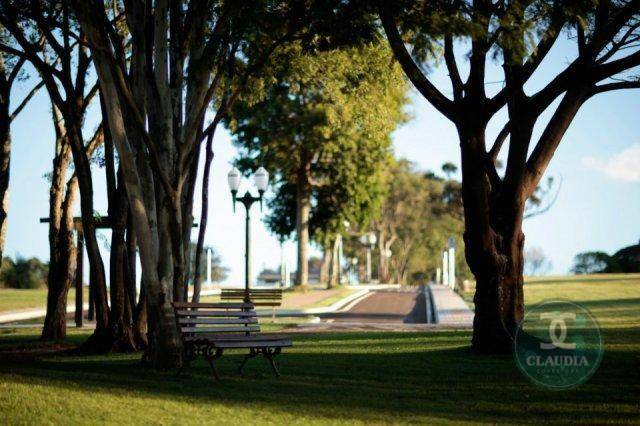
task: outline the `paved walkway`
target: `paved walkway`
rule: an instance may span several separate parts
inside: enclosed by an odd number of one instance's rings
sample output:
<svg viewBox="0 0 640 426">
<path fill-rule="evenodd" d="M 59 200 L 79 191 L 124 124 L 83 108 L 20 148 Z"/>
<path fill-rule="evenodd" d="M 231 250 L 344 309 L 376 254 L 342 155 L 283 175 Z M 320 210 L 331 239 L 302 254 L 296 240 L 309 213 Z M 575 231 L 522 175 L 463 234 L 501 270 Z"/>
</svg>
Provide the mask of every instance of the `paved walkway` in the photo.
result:
<svg viewBox="0 0 640 426">
<path fill-rule="evenodd" d="M 474 314 L 463 299 L 449 287 L 437 284 L 429 284 L 429 288 L 432 298 L 433 305 L 435 309 L 435 319 L 437 324 L 442 326 L 465 327 L 472 327 Z"/>
<path fill-rule="evenodd" d="M 408 324 L 426 323 L 425 294 L 418 287 L 389 290 L 375 291 L 339 312 L 320 315 L 323 320 L 332 322 L 355 323 L 385 323 Z"/>
<path fill-rule="evenodd" d="M 288 294 L 283 299 L 282 308 L 298 308 L 313 305 L 321 301 L 332 297 L 338 294 L 343 290 L 337 288 L 335 289 L 316 289 L 306 292 L 299 292 L 292 294 Z"/>
</svg>

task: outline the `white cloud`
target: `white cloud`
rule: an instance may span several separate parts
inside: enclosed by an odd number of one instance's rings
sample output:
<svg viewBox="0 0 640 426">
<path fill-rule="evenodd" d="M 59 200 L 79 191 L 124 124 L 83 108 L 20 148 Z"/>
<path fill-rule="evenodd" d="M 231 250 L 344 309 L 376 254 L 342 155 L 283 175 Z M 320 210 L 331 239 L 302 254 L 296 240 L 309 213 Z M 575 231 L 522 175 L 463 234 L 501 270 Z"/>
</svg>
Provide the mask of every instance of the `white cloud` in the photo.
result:
<svg viewBox="0 0 640 426">
<path fill-rule="evenodd" d="M 607 159 L 591 157 L 584 157 L 581 163 L 585 166 L 602 172 L 611 179 L 629 182 L 640 182 L 640 143 L 636 143 L 621 152 Z"/>
</svg>

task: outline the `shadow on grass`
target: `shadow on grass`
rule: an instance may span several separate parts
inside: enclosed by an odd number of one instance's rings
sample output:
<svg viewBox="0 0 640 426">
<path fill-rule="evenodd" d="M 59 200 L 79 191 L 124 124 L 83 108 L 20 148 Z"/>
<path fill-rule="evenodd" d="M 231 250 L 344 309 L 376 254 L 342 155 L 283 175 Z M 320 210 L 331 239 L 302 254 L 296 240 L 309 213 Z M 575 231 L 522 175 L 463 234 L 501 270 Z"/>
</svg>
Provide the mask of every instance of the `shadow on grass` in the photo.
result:
<svg viewBox="0 0 640 426">
<path fill-rule="evenodd" d="M 470 333 L 453 331 L 428 333 L 334 333 L 296 336 L 295 347 L 278 357 L 283 377 L 274 378 L 265 360 L 256 358 L 247 365 L 245 378 L 238 376 L 236 369 L 242 358 L 241 352 L 226 354 L 218 363 L 223 379 L 220 383 L 213 382 L 208 366 L 201 360 L 195 363 L 186 377 L 176 377 L 174 373 L 160 373 L 140 366 L 137 355 L 120 355 L 85 357 L 49 357 L 30 363 L 4 363 L 0 368 L 0 376 L 4 382 L 35 382 L 64 389 L 81 389 L 87 392 L 113 392 L 125 389 L 136 396 L 184 400 L 198 404 L 221 404 L 249 408 L 257 408 L 303 416 L 311 414 L 330 420 L 351 419 L 366 421 L 418 421 L 427 417 L 463 421 L 496 422 L 585 421 L 596 422 L 629 420 L 629 407 L 637 406 L 638 376 L 636 365 L 639 353 L 630 351 L 613 351 L 606 353 L 600 370 L 589 383 L 570 391 L 556 392 L 533 386 L 520 374 L 510 356 L 495 357 L 471 355 L 467 346 Z"/>
</svg>

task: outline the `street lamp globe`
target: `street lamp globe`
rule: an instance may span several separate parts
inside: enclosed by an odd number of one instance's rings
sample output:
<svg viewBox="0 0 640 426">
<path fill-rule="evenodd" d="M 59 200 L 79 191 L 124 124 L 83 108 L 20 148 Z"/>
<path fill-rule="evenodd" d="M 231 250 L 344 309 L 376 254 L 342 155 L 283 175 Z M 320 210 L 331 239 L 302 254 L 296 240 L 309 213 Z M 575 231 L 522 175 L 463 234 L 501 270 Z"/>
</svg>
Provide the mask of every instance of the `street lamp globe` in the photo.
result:
<svg viewBox="0 0 640 426">
<path fill-rule="evenodd" d="M 237 192 L 239 188 L 241 180 L 241 174 L 239 170 L 235 167 L 233 167 L 227 176 L 230 189 L 233 193 Z"/>
<path fill-rule="evenodd" d="M 375 234 L 373 232 L 369 234 L 368 235 L 368 244 L 372 246 L 377 242 L 377 238 Z"/>
<path fill-rule="evenodd" d="M 258 191 L 262 193 L 266 191 L 268 185 L 269 179 L 269 174 L 264 167 L 260 167 L 254 174 L 254 181 Z"/>
</svg>

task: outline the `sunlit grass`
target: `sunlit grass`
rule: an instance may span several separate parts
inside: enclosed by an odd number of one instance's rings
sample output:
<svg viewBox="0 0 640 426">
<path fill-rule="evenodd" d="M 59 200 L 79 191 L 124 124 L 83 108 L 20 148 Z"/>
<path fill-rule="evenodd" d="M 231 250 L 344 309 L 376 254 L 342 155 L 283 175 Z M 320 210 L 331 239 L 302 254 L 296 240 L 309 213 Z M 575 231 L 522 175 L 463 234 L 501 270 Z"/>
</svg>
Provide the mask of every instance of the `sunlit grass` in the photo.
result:
<svg viewBox="0 0 640 426">
<path fill-rule="evenodd" d="M 529 304 L 545 299 L 562 297 L 582 303 L 592 311 L 602 325 L 606 351 L 600 368 L 588 383 L 570 391 L 550 391 L 531 384 L 519 372 L 510 356 L 478 356 L 469 354 L 470 331 L 441 331 L 410 333 L 376 332 L 352 332 L 292 335 L 295 345 L 278 357 L 283 377 L 274 379 L 265 360 L 255 359 L 248 364 L 245 378 L 235 373 L 242 354 L 238 352 L 223 356 L 219 365 L 224 380 L 213 383 L 207 364 L 198 361 L 187 377 L 177 378 L 173 372 L 157 372 L 139 365 L 139 354 L 83 357 L 63 355 L 27 361 L 3 360 L 0 364 L 0 409 L 3 424 L 53 424 L 140 423 L 187 424 L 201 423 L 240 424 L 270 423 L 275 424 L 455 423 L 622 423 L 637 424 L 640 420 L 638 397 L 640 393 L 640 283 L 613 281 L 594 288 L 595 283 L 569 282 L 562 284 L 528 284 L 525 290 Z M 37 336 L 33 330 L 22 330 L 15 333 L 0 335 L 0 351 L 15 345 L 26 346 Z M 72 330 L 70 340 L 77 342 L 86 336 Z"/>
<path fill-rule="evenodd" d="M 45 308 L 47 301 L 47 289 L 18 289 L 0 288 L 0 312 L 12 311 L 31 308 Z M 75 304 L 75 288 L 70 288 L 67 300 L 69 304 Z M 85 302 L 87 302 L 88 292 L 85 288 L 84 290 Z"/>
</svg>

